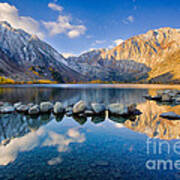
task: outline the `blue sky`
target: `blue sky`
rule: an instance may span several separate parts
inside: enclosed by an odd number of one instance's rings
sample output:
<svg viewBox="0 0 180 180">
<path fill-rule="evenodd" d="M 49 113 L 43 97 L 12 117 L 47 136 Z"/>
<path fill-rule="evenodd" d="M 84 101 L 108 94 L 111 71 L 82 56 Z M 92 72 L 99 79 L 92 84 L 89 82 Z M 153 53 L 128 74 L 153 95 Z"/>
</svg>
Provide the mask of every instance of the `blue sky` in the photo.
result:
<svg viewBox="0 0 180 180">
<path fill-rule="evenodd" d="M 95 48 L 108 48 L 112 47 L 124 40 L 132 36 L 143 33 L 149 30 L 167 26 L 175 28 L 180 28 L 179 18 L 180 20 L 180 0 L 5 0 L 7 1 L 0 0 L 0 20 L 7 20 L 14 26 L 17 28 L 22 28 L 30 33 L 36 34 L 49 43 L 61 53 L 76 54 Z"/>
</svg>

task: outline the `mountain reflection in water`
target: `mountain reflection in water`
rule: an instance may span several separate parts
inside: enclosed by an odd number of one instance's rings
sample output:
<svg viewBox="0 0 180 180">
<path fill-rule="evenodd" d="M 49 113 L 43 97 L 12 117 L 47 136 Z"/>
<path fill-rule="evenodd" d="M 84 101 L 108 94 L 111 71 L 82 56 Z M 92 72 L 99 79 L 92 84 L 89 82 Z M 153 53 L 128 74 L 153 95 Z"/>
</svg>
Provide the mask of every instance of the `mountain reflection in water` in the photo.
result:
<svg viewBox="0 0 180 180">
<path fill-rule="evenodd" d="M 97 87 L 93 88 L 77 88 L 69 88 L 61 88 L 55 87 L 57 88 L 37 87 L 28 87 L 20 88 L 22 87 L 6 88 L 0 88 L 0 100 L 3 101 L 11 102 L 16 103 L 14 102 L 20 101 L 24 103 L 29 103 L 31 102 L 39 104 L 42 101 L 51 101 L 53 102 L 60 101 L 64 103 L 64 105 L 70 105 L 75 103 L 80 100 L 83 100 L 89 104 L 92 102 L 106 103 L 104 104 L 108 105 L 109 103 L 113 103 L 117 102 L 125 104 L 130 104 L 135 103 L 146 102 L 142 95 L 146 95 L 149 91 L 146 89 L 124 89 L 108 88 L 108 84 L 105 88 L 101 88 Z"/>
<path fill-rule="evenodd" d="M 134 118 L 129 119 L 122 117 L 113 116 L 106 112 L 104 116 L 82 117 L 76 116 L 68 117 L 65 115 L 56 116 L 52 114 L 48 115 L 41 115 L 35 118 L 25 115 L 16 113 L 12 114 L 0 115 L 0 178 L 8 179 L 11 174 L 13 179 L 17 177 L 30 179 L 44 177 L 46 173 L 48 178 L 52 176 L 58 179 L 83 179 L 88 176 L 92 179 L 102 179 L 104 173 L 108 174 L 106 179 L 113 177 L 112 179 L 124 179 L 135 176 L 135 179 L 141 179 L 138 172 L 144 173 L 143 178 L 148 179 L 154 177 L 155 171 L 150 173 L 144 165 L 147 158 L 146 149 L 146 141 L 147 137 L 154 138 L 159 141 L 164 140 L 176 140 L 180 139 L 180 121 L 164 119 L 158 116 L 164 112 L 173 111 L 180 115 L 180 106 L 176 105 L 166 105 L 152 101 L 148 101 L 142 97 L 148 94 L 155 95 L 156 89 L 132 89 L 94 88 L 90 89 L 84 88 L 71 89 L 55 88 L 39 88 L 0 88 L 0 100 L 14 103 L 18 101 L 25 103 L 37 103 L 47 100 L 54 102 L 61 101 L 65 106 L 73 104 L 81 99 L 85 101 L 89 106 L 91 102 L 96 102 L 108 104 L 113 103 L 131 104 L 136 103 L 138 108 L 143 114 Z M 165 174 L 161 173 L 162 178 L 171 176 L 172 174 Z M 172 154 L 173 158 L 177 159 L 176 155 Z M 162 157 L 167 157 L 163 153 Z M 26 173 L 31 171 L 35 173 Z M 20 173 L 18 169 L 22 169 Z M 72 174 L 72 178 L 68 176 Z"/>
</svg>

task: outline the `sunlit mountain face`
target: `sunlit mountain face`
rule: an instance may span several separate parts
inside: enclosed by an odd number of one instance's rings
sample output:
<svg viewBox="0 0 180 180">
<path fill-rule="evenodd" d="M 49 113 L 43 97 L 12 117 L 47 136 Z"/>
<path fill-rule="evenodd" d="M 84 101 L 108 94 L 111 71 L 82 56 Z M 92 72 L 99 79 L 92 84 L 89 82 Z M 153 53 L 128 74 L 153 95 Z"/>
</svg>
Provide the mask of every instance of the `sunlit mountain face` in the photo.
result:
<svg viewBox="0 0 180 180">
<path fill-rule="evenodd" d="M 78 57 L 70 57 L 67 62 L 68 62 L 70 66 L 76 70 L 80 69 L 84 75 L 87 75 L 92 79 L 108 81 L 133 82 L 166 83 L 171 82 L 178 82 L 179 77 L 178 74 L 179 59 L 180 37 L 180 30 L 171 28 L 159 28 L 161 29 L 151 30 L 146 33 L 133 37 L 126 40 L 116 47 L 110 50 L 106 49 L 101 49 L 92 51 L 85 53 Z"/>
</svg>

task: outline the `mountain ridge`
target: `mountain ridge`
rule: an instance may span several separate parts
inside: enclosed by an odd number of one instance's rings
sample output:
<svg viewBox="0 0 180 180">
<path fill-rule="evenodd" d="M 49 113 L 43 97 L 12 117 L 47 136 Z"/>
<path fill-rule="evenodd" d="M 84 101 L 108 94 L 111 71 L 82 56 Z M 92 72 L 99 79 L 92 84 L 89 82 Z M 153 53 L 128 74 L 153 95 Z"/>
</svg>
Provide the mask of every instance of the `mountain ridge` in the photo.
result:
<svg viewBox="0 0 180 180">
<path fill-rule="evenodd" d="M 40 40 L 37 36 L 28 34 L 23 29 L 14 29 L 8 22 L 0 22 L 0 83 L 5 82 L 6 84 L 6 79 L 11 79 L 14 83 L 19 82 L 32 82 L 39 83 L 42 79 L 44 83 L 47 79 L 48 83 L 54 82 L 61 83 L 75 83 L 79 82 L 83 83 L 94 82 L 105 82 L 128 83 L 180 83 L 180 74 L 178 69 L 180 62 L 180 29 L 176 29 L 168 27 L 147 31 L 147 33 L 138 35 L 130 38 L 126 40 L 117 46 L 111 49 L 103 49 L 103 48 L 86 52 L 77 57 L 73 57 L 65 58 L 47 43 Z"/>
<path fill-rule="evenodd" d="M 161 77 L 157 74 L 155 78 L 152 74 L 155 70 L 156 66 L 163 64 L 164 61 L 168 61 L 168 57 L 179 49 L 180 49 L 180 29 L 178 29 L 167 27 L 162 28 L 153 30 L 149 30 L 147 33 L 138 35 L 130 38 L 126 40 L 119 45 L 113 48 L 106 51 L 96 50 L 99 54 L 93 57 L 93 53 L 88 52 L 78 57 L 78 59 L 73 57 L 69 58 L 70 62 L 69 65 L 71 66 L 72 61 L 76 59 L 76 63 L 81 67 L 86 65 L 82 63 L 82 59 L 89 65 L 99 61 L 104 62 L 102 61 L 112 62 L 113 60 L 113 64 L 118 64 L 122 62 L 122 61 L 126 64 L 123 68 L 115 69 L 115 71 L 122 71 L 125 69 L 131 69 L 129 64 L 133 61 L 136 63 L 133 70 L 137 72 L 141 71 L 139 67 L 140 65 L 144 65 L 145 68 L 143 70 L 140 78 L 134 80 L 137 75 L 139 76 L 139 74 L 134 74 L 134 79 L 131 75 L 126 81 L 130 82 L 149 83 L 179 83 L 179 77 L 175 81 L 172 73 L 168 71 L 165 73 L 167 74 L 165 80 Z M 74 69 L 78 68 L 73 64 Z M 179 57 L 176 61 L 178 62 L 180 61 Z M 96 78 L 103 79 L 102 77 L 98 77 Z M 128 77 L 128 74 L 124 75 Z M 90 56 L 87 55 L 90 54 Z M 177 72 L 174 73 L 177 74 Z M 168 79 L 167 77 L 168 74 Z"/>
<path fill-rule="evenodd" d="M 56 50 L 46 43 L 40 40 L 37 36 L 31 35 L 20 29 L 16 29 L 12 28 L 10 24 L 6 22 L 0 22 L 0 52 L 1 50 L 0 62 L 6 62 L 5 61 L 2 57 L 6 57 L 7 64 L 0 63 L 0 71 L 5 71 L 9 66 L 13 65 L 14 72 L 15 73 L 11 74 L 7 71 L 0 75 L 9 74 L 5 77 L 12 79 L 16 81 L 31 81 L 42 80 L 58 81 L 62 83 L 70 82 L 75 81 L 79 81 L 79 79 L 86 80 L 80 74 L 67 66 L 67 63 L 64 57 L 56 51 Z M 15 71 L 16 68 L 19 71 Z M 20 73 L 21 71 L 25 74 Z M 66 74 L 66 76 L 63 75 Z"/>
</svg>

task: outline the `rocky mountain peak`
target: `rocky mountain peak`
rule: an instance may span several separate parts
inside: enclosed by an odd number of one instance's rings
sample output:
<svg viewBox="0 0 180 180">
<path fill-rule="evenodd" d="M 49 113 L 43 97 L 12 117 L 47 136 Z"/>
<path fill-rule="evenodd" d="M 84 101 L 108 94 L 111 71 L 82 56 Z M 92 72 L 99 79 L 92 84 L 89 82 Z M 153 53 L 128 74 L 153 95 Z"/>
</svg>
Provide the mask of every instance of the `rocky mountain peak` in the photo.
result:
<svg viewBox="0 0 180 180">
<path fill-rule="evenodd" d="M 179 29 L 175 29 L 167 27 L 166 28 L 162 28 L 148 31 L 147 33 L 139 35 L 133 37 L 128 39 L 121 44 L 101 55 L 103 59 L 109 58 L 107 59 L 112 59 L 112 58 L 116 60 L 129 59 L 133 60 L 137 62 L 143 63 L 150 67 L 154 67 L 156 63 L 158 63 L 163 60 L 166 55 L 173 52 L 175 49 L 180 48 L 180 33 Z"/>
<path fill-rule="evenodd" d="M 158 74 L 162 72 L 167 73 L 168 69 L 164 72 L 161 68 L 153 70 L 155 68 L 162 65 L 164 69 L 164 61 L 168 62 L 171 68 L 170 75 L 165 75 L 167 84 L 174 75 L 171 75 L 172 69 L 174 64 L 178 65 L 177 58 L 179 53 L 178 48 L 180 51 L 180 29 L 176 29 L 168 27 L 164 27 L 159 29 L 150 30 L 144 34 L 137 35 L 126 40 L 122 43 L 112 49 L 106 50 L 98 49 L 100 50 L 92 51 L 88 52 L 82 55 L 77 58 L 72 58 L 69 64 L 72 68 L 77 69 L 81 69 L 83 74 L 87 74 L 93 78 L 104 80 L 108 80 L 108 79 L 120 81 L 126 79 L 128 83 L 133 80 L 145 79 L 149 76 L 154 78 L 154 75 L 158 77 Z M 166 60 L 170 57 L 173 57 L 172 60 L 176 59 L 176 63 L 170 63 L 170 60 Z M 178 72 L 173 71 L 177 78 Z M 164 81 L 163 76 L 160 81 Z"/>
<path fill-rule="evenodd" d="M 0 22 L 0 51 L 2 55 L 0 57 L 0 72 L 3 72 L 0 76 L 3 76 L 20 81 L 32 80 L 37 79 L 45 79 L 58 81 L 62 82 L 66 82 L 70 81 L 71 82 L 80 78 L 81 80 L 80 74 L 76 72 L 67 66 L 67 63 L 62 55 L 58 53 L 55 49 L 43 41 L 42 41 L 36 36 L 28 33 L 21 29 L 16 29 L 11 26 L 8 22 Z M 17 71 L 14 70 L 17 69 Z"/>
</svg>

